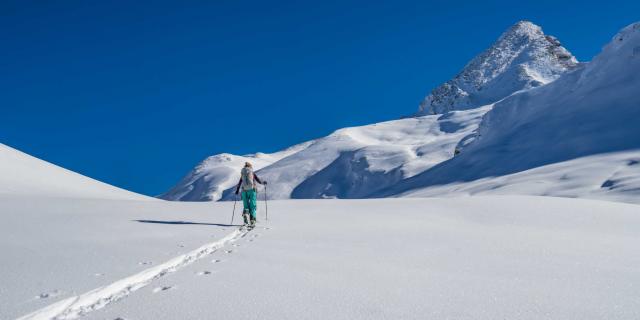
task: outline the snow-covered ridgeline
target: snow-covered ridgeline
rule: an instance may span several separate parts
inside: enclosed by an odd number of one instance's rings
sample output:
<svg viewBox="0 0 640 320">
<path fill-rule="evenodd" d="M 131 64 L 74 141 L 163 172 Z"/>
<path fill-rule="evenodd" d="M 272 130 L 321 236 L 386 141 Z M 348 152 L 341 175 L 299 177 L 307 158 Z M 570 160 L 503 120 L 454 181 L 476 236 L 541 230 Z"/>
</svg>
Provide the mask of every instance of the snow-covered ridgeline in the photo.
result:
<svg viewBox="0 0 640 320">
<path fill-rule="evenodd" d="M 424 171 L 440 162 L 453 157 L 456 144 L 463 137 L 474 131 L 482 117 L 491 107 L 487 107 L 463 112 L 453 112 L 447 115 L 437 115 L 389 121 L 370 125 L 340 129 L 328 136 L 317 140 L 307 148 L 259 171 L 260 175 L 269 181 L 269 197 L 276 199 L 299 198 L 363 198 L 375 191 L 392 185 L 401 180 Z"/>
<path fill-rule="evenodd" d="M 272 199 L 305 198 L 361 198 L 374 191 L 391 185 L 402 179 L 415 175 L 440 162 L 453 157 L 457 141 L 475 131 L 482 117 L 491 106 L 477 109 L 455 112 L 445 115 L 434 115 L 389 121 L 370 125 L 340 129 L 329 135 L 277 153 L 270 158 L 275 162 L 263 161 L 264 157 L 242 157 L 224 154 L 211 157 L 199 165 L 169 192 L 161 197 L 170 200 L 207 201 L 220 199 L 233 199 L 232 187 L 237 183 L 241 166 L 247 161 L 253 162 L 259 176 L 269 182 L 268 196 Z"/>
</svg>

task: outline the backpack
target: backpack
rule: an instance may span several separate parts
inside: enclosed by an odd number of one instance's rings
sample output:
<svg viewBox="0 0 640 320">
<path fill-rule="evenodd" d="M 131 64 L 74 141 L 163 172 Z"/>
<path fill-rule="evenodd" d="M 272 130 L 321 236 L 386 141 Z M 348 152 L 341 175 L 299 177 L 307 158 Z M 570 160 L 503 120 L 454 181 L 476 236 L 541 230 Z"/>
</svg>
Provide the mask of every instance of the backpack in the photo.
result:
<svg viewBox="0 0 640 320">
<path fill-rule="evenodd" d="M 250 190 L 255 189 L 256 186 L 255 183 L 253 170 L 249 167 L 244 167 L 241 171 L 241 176 L 242 182 L 241 186 L 243 191 L 247 191 Z"/>
</svg>

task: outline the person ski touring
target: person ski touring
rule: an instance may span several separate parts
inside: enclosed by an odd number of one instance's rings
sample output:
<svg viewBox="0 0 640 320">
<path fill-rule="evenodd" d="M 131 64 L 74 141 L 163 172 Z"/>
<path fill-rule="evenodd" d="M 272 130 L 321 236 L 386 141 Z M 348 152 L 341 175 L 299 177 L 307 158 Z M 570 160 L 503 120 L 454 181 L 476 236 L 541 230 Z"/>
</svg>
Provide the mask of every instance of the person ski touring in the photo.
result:
<svg viewBox="0 0 640 320">
<path fill-rule="evenodd" d="M 243 204 L 243 214 L 244 226 L 254 227 L 256 222 L 257 198 L 257 187 L 256 182 L 263 185 L 267 185 L 267 182 L 260 179 L 253 171 L 252 164 L 247 161 L 241 171 L 241 176 L 236 189 L 235 193 L 237 196 L 242 188 L 241 196 Z"/>
</svg>

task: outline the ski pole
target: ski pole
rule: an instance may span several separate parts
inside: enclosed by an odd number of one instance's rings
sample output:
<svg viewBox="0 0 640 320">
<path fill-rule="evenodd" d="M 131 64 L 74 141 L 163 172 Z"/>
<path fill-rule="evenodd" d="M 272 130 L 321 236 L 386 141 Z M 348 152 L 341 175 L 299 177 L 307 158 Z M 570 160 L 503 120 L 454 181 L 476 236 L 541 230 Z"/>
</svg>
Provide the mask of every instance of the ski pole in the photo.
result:
<svg viewBox="0 0 640 320">
<path fill-rule="evenodd" d="M 265 194 L 264 198 L 265 204 L 265 213 L 266 219 L 264 220 L 268 221 L 268 213 L 267 196 L 267 185 L 265 184 L 264 186 L 265 190 Z"/>
<path fill-rule="evenodd" d="M 237 199 L 237 195 L 235 195 L 234 200 L 234 204 L 233 208 L 232 215 L 231 225 L 233 225 L 233 223 L 235 212 L 236 205 Z"/>
</svg>

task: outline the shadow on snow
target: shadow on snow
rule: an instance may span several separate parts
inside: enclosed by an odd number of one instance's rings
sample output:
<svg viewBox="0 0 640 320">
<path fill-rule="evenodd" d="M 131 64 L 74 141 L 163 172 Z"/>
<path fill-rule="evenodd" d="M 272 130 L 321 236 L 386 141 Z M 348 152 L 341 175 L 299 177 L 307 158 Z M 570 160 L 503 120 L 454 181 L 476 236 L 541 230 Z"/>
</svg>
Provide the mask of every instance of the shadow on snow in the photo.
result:
<svg viewBox="0 0 640 320">
<path fill-rule="evenodd" d="M 190 221 L 172 221 L 150 220 L 131 220 L 136 222 L 145 223 L 159 224 L 180 225 L 205 225 L 212 226 L 229 227 L 242 226 L 240 225 L 223 224 L 211 223 L 192 222 Z"/>
</svg>

